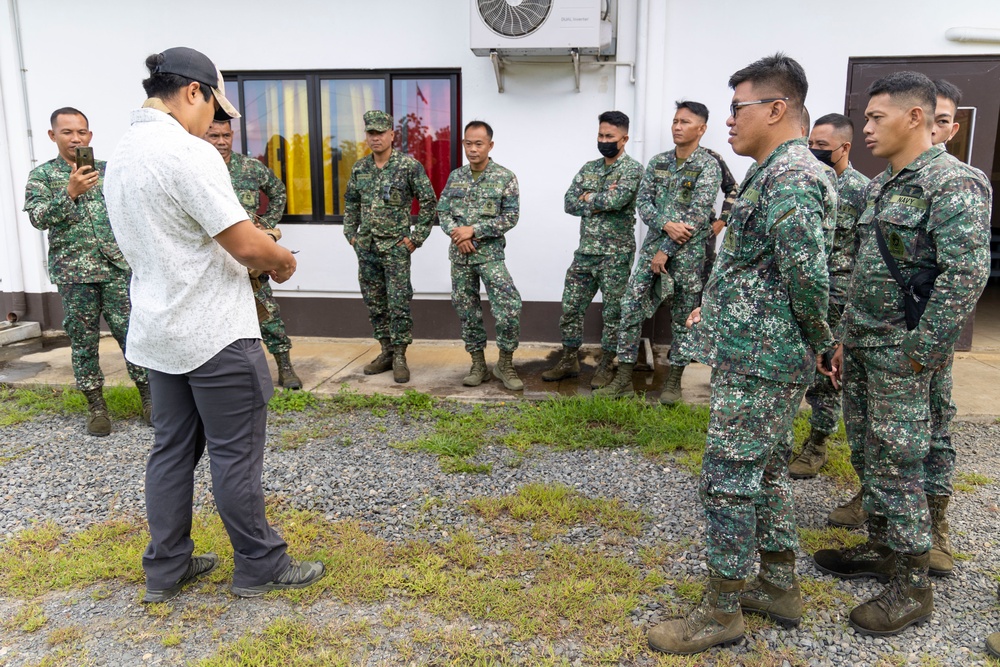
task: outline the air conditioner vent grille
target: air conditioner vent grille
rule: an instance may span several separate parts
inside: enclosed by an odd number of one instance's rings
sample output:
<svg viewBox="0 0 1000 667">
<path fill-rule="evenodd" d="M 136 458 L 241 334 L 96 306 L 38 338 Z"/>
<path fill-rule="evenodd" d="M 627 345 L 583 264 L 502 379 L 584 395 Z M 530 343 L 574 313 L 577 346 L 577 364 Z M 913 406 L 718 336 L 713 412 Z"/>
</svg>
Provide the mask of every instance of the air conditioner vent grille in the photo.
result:
<svg viewBox="0 0 1000 667">
<path fill-rule="evenodd" d="M 552 0 L 478 0 L 478 10 L 484 22 L 493 32 L 506 37 L 521 37 L 532 34 L 544 23 L 552 8 Z"/>
</svg>

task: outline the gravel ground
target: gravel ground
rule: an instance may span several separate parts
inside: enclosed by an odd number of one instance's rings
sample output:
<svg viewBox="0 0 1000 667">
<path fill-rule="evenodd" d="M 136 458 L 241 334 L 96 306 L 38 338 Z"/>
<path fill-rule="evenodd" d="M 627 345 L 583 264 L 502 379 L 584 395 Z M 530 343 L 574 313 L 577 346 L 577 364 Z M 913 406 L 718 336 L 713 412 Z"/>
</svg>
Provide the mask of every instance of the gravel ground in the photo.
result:
<svg viewBox="0 0 1000 667">
<path fill-rule="evenodd" d="M 674 464 L 654 461 L 627 450 L 571 452 L 536 451 L 521 460 L 502 447 L 487 447 L 476 459 L 493 465 L 490 475 L 445 474 L 434 456 L 400 451 L 389 443 L 417 438 L 431 427 L 425 420 L 401 420 L 391 409 L 385 418 L 360 409 L 344 417 L 336 434 L 289 450 L 269 449 L 263 481 L 268 494 L 286 495 L 293 505 L 322 512 L 329 520 L 355 519 L 371 534 L 394 543 L 416 538 L 439 541 L 459 529 L 490 539 L 479 546 L 496 551 L 511 546 L 461 506 L 471 496 L 503 496 L 530 482 L 565 483 L 589 497 L 615 498 L 654 517 L 643 535 L 606 546 L 639 567 L 638 550 L 693 537 L 693 545 L 662 565 L 667 577 L 704 577 L 703 524 L 694 476 Z M 388 603 L 346 606 L 331 598 L 297 609 L 284 600 L 240 600 L 224 595 L 180 595 L 175 608 L 197 610 L 200 604 L 220 605 L 222 611 L 212 624 L 187 624 L 183 643 L 166 649 L 132 586 L 105 584 L 93 589 L 53 592 L 39 600 L 49 621 L 41 632 L 27 633 L 0 625 L 0 665 L 31 665 L 58 651 L 47 640 L 54 627 L 85 626 L 84 650 L 93 664 L 179 664 L 213 655 L 220 645 L 287 615 L 323 624 L 338 620 L 368 618 L 376 638 L 355 657 L 359 664 L 386 665 L 408 662 L 393 652 L 393 642 L 413 629 L 411 623 L 386 628 L 381 614 Z M 805 612 L 819 616 L 791 631 L 768 626 L 751 634 L 776 652 L 788 647 L 805 665 L 876 665 L 889 656 L 896 662 L 882 664 L 985 665 L 984 636 L 1000 628 L 1000 616 L 993 573 L 1000 572 L 997 530 L 1000 483 L 993 482 L 970 493 L 957 493 L 950 514 L 954 547 L 964 558 L 951 578 L 935 581 L 936 613 L 930 623 L 893 638 L 875 639 L 856 636 L 845 621 L 849 608 Z M 110 438 L 83 437 L 80 418 L 45 416 L 27 424 L 0 429 L 0 457 L 20 453 L 0 466 L 0 539 L 6 539 L 37 521 L 51 520 L 74 531 L 121 513 L 143 514 L 143 465 L 152 433 L 137 422 L 119 423 Z M 955 433 L 960 471 L 974 471 L 1000 481 L 1000 424 L 957 423 Z M 825 477 L 795 483 L 799 526 L 823 528 L 828 510 L 850 494 Z M 518 658 L 545 646 L 540 642 L 512 642 L 503 627 L 469 620 L 477 637 L 500 642 Z M 583 665 L 583 637 L 570 636 L 553 643 L 552 654 Z M 648 598 L 633 612 L 631 622 L 644 628 L 660 620 L 661 605 Z M 556 538 L 577 546 L 599 541 L 599 529 L 583 525 Z M 861 600 L 878 593 L 875 582 L 836 582 L 837 589 Z M 197 505 L 212 503 L 206 464 L 198 468 Z M 803 577 L 835 582 L 814 569 L 810 558 L 800 551 L 798 569 Z M 0 619 L 10 618 L 26 602 L 0 595 Z M 273 442 L 306 418 L 293 417 L 270 427 Z M 647 652 L 631 664 L 653 665 L 657 659 Z M 421 502 L 430 496 L 445 502 L 427 511 Z M 417 652 L 416 665 L 429 660 Z"/>
</svg>

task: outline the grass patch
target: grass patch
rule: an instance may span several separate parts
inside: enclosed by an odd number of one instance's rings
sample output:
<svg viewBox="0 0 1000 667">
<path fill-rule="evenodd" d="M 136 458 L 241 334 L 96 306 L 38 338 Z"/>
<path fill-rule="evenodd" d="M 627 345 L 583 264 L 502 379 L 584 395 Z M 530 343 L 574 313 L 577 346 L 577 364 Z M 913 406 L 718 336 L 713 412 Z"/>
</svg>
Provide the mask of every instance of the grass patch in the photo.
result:
<svg viewBox="0 0 1000 667">
<path fill-rule="evenodd" d="M 494 441 L 493 430 L 504 421 L 506 411 L 499 409 L 488 409 L 478 405 L 467 411 L 455 412 L 438 409 L 431 412 L 435 425 L 435 432 L 429 435 L 409 442 L 394 443 L 393 446 L 408 451 L 421 451 L 436 455 L 444 471 L 450 473 L 463 473 L 488 474 L 493 469 L 489 464 L 475 463 L 472 459 L 479 452 L 481 447 Z"/>
<path fill-rule="evenodd" d="M 989 477 L 976 472 L 966 472 L 962 471 L 955 474 L 953 485 L 954 489 L 965 493 L 973 493 L 978 490 L 978 487 L 991 484 L 995 481 Z"/>
<path fill-rule="evenodd" d="M 829 548 L 841 549 L 853 547 L 867 540 L 864 534 L 850 531 L 844 528 L 831 526 L 819 529 L 801 527 L 797 529 L 801 548 L 810 555 L 814 555 L 816 551 Z"/>
<path fill-rule="evenodd" d="M 28 421 L 43 414 L 84 415 L 87 411 L 87 401 L 83 393 L 68 387 L 40 386 L 14 388 L 0 385 L 0 427 L 14 425 Z M 142 417 L 141 401 L 138 391 L 134 386 L 104 386 L 103 393 L 112 420 L 122 420 Z"/>
<path fill-rule="evenodd" d="M 315 408 L 319 403 L 317 397 L 311 392 L 303 390 L 292 390 L 282 389 L 274 392 L 268 404 L 268 408 L 269 412 L 280 415 L 289 413 L 304 412 Z"/>
<path fill-rule="evenodd" d="M 271 623 L 259 634 L 248 633 L 235 642 L 223 647 L 215 656 L 193 663 L 199 667 L 238 667 L 248 665 L 259 667 L 284 667 L 289 664 L 304 667 L 349 667 L 352 663 L 353 650 L 347 634 L 337 627 L 318 628 L 297 620 L 279 618 Z"/>
<path fill-rule="evenodd" d="M 74 625 L 53 629 L 49 634 L 47 640 L 50 645 L 54 646 L 62 644 L 68 644 L 80 641 L 84 636 L 83 628 Z"/>
<path fill-rule="evenodd" d="M 43 611 L 42 607 L 37 604 L 25 604 L 11 617 L 3 621 L 2 626 L 7 629 L 16 629 L 29 634 L 38 630 L 44 626 L 48 620 Z"/>
</svg>

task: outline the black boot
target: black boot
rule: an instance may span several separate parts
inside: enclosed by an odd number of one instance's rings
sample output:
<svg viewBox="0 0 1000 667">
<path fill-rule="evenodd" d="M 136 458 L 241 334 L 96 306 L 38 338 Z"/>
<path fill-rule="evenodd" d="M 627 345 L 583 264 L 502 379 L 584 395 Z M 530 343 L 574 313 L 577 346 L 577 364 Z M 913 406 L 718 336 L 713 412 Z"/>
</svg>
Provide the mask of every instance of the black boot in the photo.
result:
<svg viewBox="0 0 1000 667">
<path fill-rule="evenodd" d="M 278 368 L 278 384 L 285 388 L 294 390 L 302 388 L 302 382 L 295 372 L 290 361 L 290 353 L 288 352 L 273 354 Z"/>
</svg>

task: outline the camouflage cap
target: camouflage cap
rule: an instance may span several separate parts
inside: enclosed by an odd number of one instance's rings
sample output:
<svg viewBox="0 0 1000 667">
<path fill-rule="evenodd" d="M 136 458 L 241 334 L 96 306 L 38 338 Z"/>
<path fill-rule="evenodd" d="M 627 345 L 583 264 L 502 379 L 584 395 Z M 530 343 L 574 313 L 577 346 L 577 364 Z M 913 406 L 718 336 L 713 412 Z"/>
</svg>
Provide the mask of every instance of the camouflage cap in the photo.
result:
<svg viewBox="0 0 1000 667">
<path fill-rule="evenodd" d="M 378 110 L 370 110 L 364 113 L 363 117 L 365 124 L 365 131 L 385 132 L 392 129 L 393 123 L 393 117 L 384 111 Z"/>
</svg>

